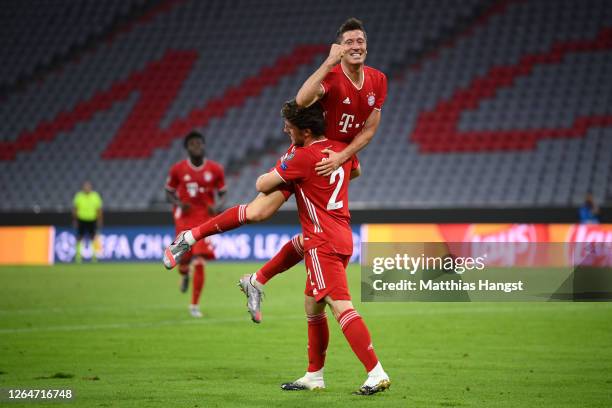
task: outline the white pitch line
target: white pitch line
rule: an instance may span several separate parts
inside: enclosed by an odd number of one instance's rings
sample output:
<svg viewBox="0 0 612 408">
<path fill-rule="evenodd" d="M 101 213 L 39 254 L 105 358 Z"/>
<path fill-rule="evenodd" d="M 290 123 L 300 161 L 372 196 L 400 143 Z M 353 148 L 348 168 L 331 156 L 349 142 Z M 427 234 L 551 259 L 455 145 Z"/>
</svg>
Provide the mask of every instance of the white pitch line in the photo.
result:
<svg viewBox="0 0 612 408">
<path fill-rule="evenodd" d="M 249 324 L 248 318 L 244 317 L 231 317 L 229 318 L 210 318 L 187 320 L 170 320 L 141 323 L 136 322 L 84 325 L 77 325 L 11 328 L 0 329 L 0 334 L 10 334 L 57 331 L 61 332 L 84 331 L 115 329 L 130 329 L 151 328 L 178 325 L 182 325 L 205 324 L 205 325 L 231 323 L 240 323 Z M 420 315 L 468 314 L 471 313 L 512 313 L 525 309 L 517 306 L 504 305 L 495 307 L 459 308 L 441 310 L 431 309 L 426 309 L 406 311 L 399 313 L 395 312 L 391 313 L 384 312 L 364 313 L 364 317 L 366 321 L 371 317 L 400 316 L 406 317 Z M 555 309 L 542 308 L 538 308 L 531 311 L 543 311 L 547 312 L 552 311 L 556 312 L 560 311 L 578 311 L 582 312 L 581 308 L 571 308 L 566 305 L 556 305 Z M 299 320 L 304 319 L 304 315 L 286 315 L 288 316 L 276 317 L 272 321 L 280 321 Z"/>
<path fill-rule="evenodd" d="M 197 320 L 171 320 L 152 322 L 140 323 L 136 322 L 130 323 L 117 323 L 90 325 L 79 325 L 57 326 L 37 327 L 15 328 L 0 329 L 0 334 L 21 333 L 37 332 L 60 331 L 86 331 L 95 330 L 118 329 L 128 329 L 147 328 L 167 326 L 178 325 L 201 324 L 209 324 L 213 323 L 211 320 L 204 319 L 202 320 Z M 217 319 L 213 322 L 216 323 L 220 323 L 222 319 Z M 228 321 L 238 321 L 237 317 L 236 319 L 228 319 Z"/>
<path fill-rule="evenodd" d="M 158 304 L 148 306 L 139 304 L 137 305 L 105 306 L 98 306 L 76 305 L 69 307 L 30 308 L 18 309 L 0 309 L 0 315 L 5 314 L 5 315 L 16 314 L 25 314 L 58 313 L 62 314 L 71 313 L 82 313 L 83 311 L 94 312 L 100 311 L 131 310 L 153 310 L 176 309 L 180 309 L 183 305 L 169 304 L 162 305 Z"/>
</svg>

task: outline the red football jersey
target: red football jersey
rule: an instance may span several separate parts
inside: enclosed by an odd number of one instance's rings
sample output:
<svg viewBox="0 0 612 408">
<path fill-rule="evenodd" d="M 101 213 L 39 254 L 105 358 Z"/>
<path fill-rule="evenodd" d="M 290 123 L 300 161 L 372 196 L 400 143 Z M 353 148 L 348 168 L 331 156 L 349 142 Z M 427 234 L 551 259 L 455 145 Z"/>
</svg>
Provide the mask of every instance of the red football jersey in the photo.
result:
<svg viewBox="0 0 612 408">
<path fill-rule="evenodd" d="M 188 158 L 176 163 L 171 168 L 167 180 L 166 189 L 175 192 L 180 201 L 191 204 L 190 210 L 183 212 L 180 207 L 174 207 L 174 217 L 176 221 L 189 218 L 205 219 L 209 217 L 208 207 L 215 205 L 215 191 L 220 191 L 225 189 L 224 172 L 223 167 L 218 163 L 208 159 L 205 159 L 203 164 L 197 167 L 192 164 Z"/>
<path fill-rule="evenodd" d="M 350 143 L 356 135 L 360 132 L 373 109 L 381 110 L 387 95 L 387 78 L 382 72 L 364 65 L 364 73 L 362 85 L 358 88 L 344 72 L 340 63 L 328 73 L 322 82 L 325 94 L 320 100 L 325 111 L 326 127 L 325 136 L 330 139 Z"/>
<path fill-rule="evenodd" d="M 351 170 L 357 168 L 358 162 L 356 158 L 347 161 L 329 176 L 325 177 L 317 175 L 315 169 L 315 164 L 328 156 L 320 151 L 326 148 L 339 152 L 345 148 L 347 144 L 327 139 L 322 139 L 304 147 L 296 147 L 283 156 L 280 163 L 274 169 L 286 183 L 294 183 L 298 212 L 303 233 L 305 251 L 328 243 L 334 252 L 341 254 L 350 255 L 353 249 L 352 233 L 350 222 L 348 187 Z"/>
</svg>

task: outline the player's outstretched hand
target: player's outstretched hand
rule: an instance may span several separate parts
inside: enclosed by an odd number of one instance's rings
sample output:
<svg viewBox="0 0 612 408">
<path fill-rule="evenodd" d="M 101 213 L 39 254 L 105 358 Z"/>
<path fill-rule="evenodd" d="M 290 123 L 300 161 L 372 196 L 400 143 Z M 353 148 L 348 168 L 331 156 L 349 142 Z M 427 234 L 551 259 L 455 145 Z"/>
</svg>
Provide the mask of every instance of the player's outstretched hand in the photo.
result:
<svg viewBox="0 0 612 408">
<path fill-rule="evenodd" d="M 329 176 L 342 165 L 344 161 L 342 158 L 341 154 L 340 154 L 329 149 L 325 149 L 321 152 L 327 154 L 329 158 L 325 158 L 321 161 L 316 164 L 315 169 L 318 175 L 323 176 Z"/>
<path fill-rule="evenodd" d="M 327 60 L 331 65 L 335 65 L 339 63 L 341 60 L 346 50 L 347 49 L 343 46 L 339 44 L 332 44 Z"/>
</svg>

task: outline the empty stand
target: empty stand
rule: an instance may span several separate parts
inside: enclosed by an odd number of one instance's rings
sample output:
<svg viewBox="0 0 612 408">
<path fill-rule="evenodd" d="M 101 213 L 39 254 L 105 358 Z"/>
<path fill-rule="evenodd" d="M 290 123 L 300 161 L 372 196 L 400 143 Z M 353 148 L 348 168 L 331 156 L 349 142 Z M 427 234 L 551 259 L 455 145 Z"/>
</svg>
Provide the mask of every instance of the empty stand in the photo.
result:
<svg viewBox="0 0 612 408">
<path fill-rule="evenodd" d="M 364 19 L 368 32 L 368 64 L 394 74 L 389 79 L 389 93 L 378 135 L 359 156 L 365 173 L 351 188 L 353 206 L 390 208 L 421 207 L 567 206 L 581 202 L 586 191 L 592 191 L 599 203 L 612 198 L 612 102 L 612 45 L 609 41 L 612 14 L 605 0 L 517 1 L 388 1 L 372 7 L 370 2 L 316 0 L 304 6 L 278 0 L 258 2 L 256 9 L 244 1 L 166 1 L 161 12 L 133 22 L 129 31 L 119 32 L 89 53 L 18 92 L 8 94 L 0 107 L 0 183 L 8 197 L 1 204 L 3 211 L 36 208 L 61 211 L 70 208 L 70 200 L 84 178 L 90 178 L 102 194 L 108 209 L 144 210 L 164 202 L 163 184 L 170 165 L 184 156 L 181 136 L 194 127 L 206 133 L 209 156 L 236 171 L 228 177 L 229 203 L 249 201 L 255 194 L 253 181 L 285 151 L 288 139 L 282 132 L 279 109 L 324 58 L 337 26 L 350 14 Z M 44 14 L 28 11 L 28 5 L 12 2 L 10 12 L 0 14 L 6 38 L 18 38 L 17 45 L 52 35 L 54 45 L 35 47 L 27 57 L 10 58 L 18 53 L 19 46 L 3 48 L 3 57 L 15 62 L 2 67 L 4 81 L 16 80 L 53 55 L 111 22 L 130 7 L 126 2 L 84 2 L 74 8 L 80 22 L 60 31 L 55 25 L 29 33 L 26 24 L 10 24 L 14 16 L 37 25 Z M 60 17 L 61 0 L 49 13 Z"/>
</svg>

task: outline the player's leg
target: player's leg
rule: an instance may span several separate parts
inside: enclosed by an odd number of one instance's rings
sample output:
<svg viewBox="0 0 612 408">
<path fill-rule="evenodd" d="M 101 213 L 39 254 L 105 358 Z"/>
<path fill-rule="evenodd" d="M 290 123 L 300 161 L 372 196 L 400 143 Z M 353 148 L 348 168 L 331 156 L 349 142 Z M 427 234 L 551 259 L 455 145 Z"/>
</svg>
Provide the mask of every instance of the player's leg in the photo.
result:
<svg viewBox="0 0 612 408">
<path fill-rule="evenodd" d="M 346 339 L 368 374 L 368 377 L 358 392 L 360 394 L 369 395 L 389 388 L 390 384 L 389 378 L 378 359 L 373 347 L 370 333 L 365 323 L 352 304 L 346 277 L 346 268 L 350 256 L 344 256 L 316 249 L 309 251 L 313 259 L 314 268 L 320 289 L 319 293 L 324 295 L 325 302 L 330 305 L 333 314 L 339 323 Z"/>
<path fill-rule="evenodd" d="M 283 246 L 279 252 L 271 259 L 256 273 L 243 275 L 239 281 L 239 287 L 247 296 L 247 308 L 252 317 L 253 322 L 260 323 L 262 319 L 262 315 L 260 311 L 264 284 L 274 276 L 289 269 L 298 263 L 304 258 L 303 247 L 303 239 L 301 234 L 295 236 Z"/>
<path fill-rule="evenodd" d="M 205 260 L 203 256 L 199 255 L 195 255 L 191 262 L 193 273 L 192 295 L 190 309 L 190 314 L 194 317 L 199 318 L 203 317 L 199 305 L 201 293 L 203 289 L 205 281 Z"/>
<path fill-rule="evenodd" d="M 255 273 L 252 279 L 258 284 L 262 286 L 266 284 L 271 279 L 278 274 L 284 272 L 297 264 L 304 259 L 304 255 L 303 238 L 302 234 L 296 235 L 282 247 L 276 255 L 272 258 L 259 270 Z"/>
<path fill-rule="evenodd" d="M 76 243 L 75 262 L 77 263 L 81 263 L 82 261 L 82 244 L 85 232 L 85 227 L 82 221 L 78 220 L 77 219 Z"/>
<path fill-rule="evenodd" d="M 339 323 L 344 334 L 352 349 L 364 366 L 368 373 L 379 363 L 371 343 L 371 339 L 369 331 L 363 320 L 354 308 L 353 303 L 349 300 L 335 300 L 330 296 L 326 297 L 325 301 L 329 304 L 336 319 Z"/>
<path fill-rule="evenodd" d="M 305 298 L 305 309 L 308 325 L 308 366 L 305 375 L 298 379 L 292 382 L 282 384 L 280 388 L 287 391 L 304 390 L 312 390 L 325 388 L 323 375 L 325 358 L 327 348 L 329 341 L 329 332 L 325 310 L 325 303 L 321 301 L 317 302 L 316 298 L 312 295 L 315 287 L 313 283 L 309 272 L 306 283 Z M 310 271 L 309 265 L 312 264 L 307 260 L 307 270 Z"/>
<path fill-rule="evenodd" d="M 97 262 L 97 243 L 96 239 L 97 235 L 97 223 L 98 222 L 94 221 L 90 223 L 89 231 L 91 242 L 92 253 L 92 257 L 91 259 L 93 263 Z"/>
<path fill-rule="evenodd" d="M 208 236 L 231 230 L 237 228 L 246 223 L 255 223 L 264 221 L 271 217 L 282 205 L 286 200 L 282 192 L 276 190 L 268 194 L 259 193 L 255 199 L 247 204 L 235 206 L 214 217 L 206 222 L 196 227 L 191 229 L 194 241 L 197 241 Z"/>
<path fill-rule="evenodd" d="M 82 238 L 77 238 L 76 244 L 75 261 L 77 263 L 82 263 Z"/>
<path fill-rule="evenodd" d="M 243 292 L 247 295 L 247 307 L 253 321 L 257 323 L 261 322 L 262 316 L 260 310 L 264 284 L 274 276 L 289 269 L 301 261 L 304 257 L 303 250 L 303 242 L 302 235 L 300 234 L 295 236 L 283 246 L 279 252 L 271 259 L 256 273 L 243 275 L 239 282 L 239 286 Z M 283 186 L 277 190 L 283 195 L 285 202 L 293 193 L 293 188 L 290 186 Z M 265 209 L 265 207 L 253 206 L 253 210 L 257 213 Z M 275 204 L 279 203 L 282 204 L 279 199 Z M 268 216 L 268 214 L 263 215 Z"/>
<path fill-rule="evenodd" d="M 179 289 L 181 293 L 186 293 L 189 288 L 191 267 L 190 263 L 191 263 L 192 252 L 186 252 L 181 258 L 178 263 L 178 271 L 180 276 L 179 283 Z M 175 219 L 175 233 L 177 235 L 185 229 L 186 229 L 189 224 L 185 224 L 184 220 L 179 219 Z"/>
<path fill-rule="evenodd" d="M 334 300 L 330 294 L 325 299 L 330 306 L 341 327 L 343 333 L 351 348 L 363 365 L 367 372 L 368 377 L 364 383 L 356 393 L 364 395 L 370 395 L 388 389 L 390 385 L 390 380 L 377 357 L 373 347 L 370 333 L 364 321 L 354 308 L 353 303 L 349 300 Z"/>
<path fill-rule="evenodd" d="M 202 317 L 199 304 L 201 295 L 205 282 L 205 276 L 206 260 L 211 260 L 215 259 L 214 249 L 208 239 L 203 239 L 205 240 L 198 241 L 194 247 L 190 250 L 193 254 L 193 259 L 191 263 L 193 272 L 192 274 L 193 278 L 192 298 L 190 308 L 191 315 L 194 317 Z"/>
<path fill-rule="evenodd" d="M 189 251 L 182 256 L 179 262 L 178 267 L 178 271 L 180 276 L 179 283 L 179 289 L 181 293 L 186 293 L 188 290 L 191 277 L 192 268 L 191 261 L 193 256 L 191 251 Z"/>
<path fill-rule="evenodd" d="M 329 342 L 329 331 L 325 309 L 326 304 L 323 302 L 316 302 L 315 298 L 311 296 L 305 296 L 305 306 L 308 328 L 308 359 L 309 363 L 307 369 L 307 373 L 320 373 L 321 380 L 322 379 L 326 353 Z"/>
<path fill-rule="evenodd" d="M 208 236 L 224 232 L 235 229 L 247 223 L 254 223 L 263 221 L 271 217 L 282 205 L 286 199 L 284 193 L 278 190 L 276 190 L 268 194 L 260 193 L 252 202 L 232 207 L 196 227 L 184 232 L 180 233 L 172 244 L 165 250 L 163 262 L 167 269 L 172 269 L 176 264 L 178 259 L 192 246 L 198 241 Z"/>
<path fill-rule="evenodd" d="M 190 264 L 191 258 L 185 255 L 181 260 L 178 267 L 179 274 L 180 274 L 179 287 L 180 293 L 186 293 L 189 287 L 190 277 L 190 268 L 191 270 Z"/>
</svg>

